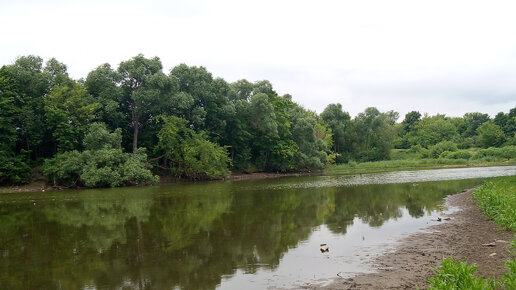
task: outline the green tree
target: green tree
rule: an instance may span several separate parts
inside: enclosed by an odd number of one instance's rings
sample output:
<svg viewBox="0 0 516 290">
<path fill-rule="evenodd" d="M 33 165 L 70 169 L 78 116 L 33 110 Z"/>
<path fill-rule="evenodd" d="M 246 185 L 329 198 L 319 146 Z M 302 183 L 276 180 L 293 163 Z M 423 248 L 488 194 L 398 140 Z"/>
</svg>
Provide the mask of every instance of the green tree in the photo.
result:
<svg viewBox="0 0 516 290">
<path fill-rule="evenodd" d="M 16 146 L 19 141 L 19 135 L 17 131 L 19 121 L 18 117 L 21 113 L 21 109 L 20 105 L 17 101 L 16 85 L 8 69 L 5 66 L 0 69 L 0 184 L 4 185 L 24 183 L 28 181 L 31 175 L 31 170 L 27 158 L 27 152 L 22 150 L 18 151 Z"/>
<path fill-rule="evenodd" d="M 117 128 L 124 128 L 124 132 L 131 128 L 127 125 L 131 123 L 131 117 L 126 110 L 124 112 L 123 90 L 120 84 L 122 77 L 120 73 L 112 69 L 108 63 L 101 65 L 89 73 L 85 81 L 85 86 L 89 94 L 94 98 L 97 103 L 101 104 L 101 108 L 97 112 L 99 121 L 105 122 L 109 129 L 113 130 Z"/>
<path fill-rule="evenodd" d="M 230 85 L 224 80 L 220 78 L 213 78 L 212 74 L 207 71 L 205 67 L 188 66 L 185 64 L 180 64 L 172 69 L 169 76 L 175 78 L 179 82 L 180 90 L 183 94 L 181 99 L 188 100 L 190 107 L 184 106 L 182 108 L 183 114 L 177 115 L 191 122 L 197 132 L 204 131 L 207 135 L 210 141 L 225 145 L 229 145 L 229 133 L 225 129 L 229 119 L 233 118 L 236 113 L 234 103 L 229 102 L 229 97 L 232 91 Z"/>
<path fill-rule="evenodd" d="M 511 137 L 515 136 L 516 128 L 516 107 L 512 109 L 507 113 L 499 112 L 494 119 L 494 123 L 500 127 L 504 132 L 507 138 L 511 138 Z"/>
<path fill-rule="evenodd" d="M 479 126 L 477 130 L 479 137 L 481 143 L 484 148 L 501 146 L 505 141 L 505 137 L 504 133 L 501 128 L 492 121 L 488 121 Z"/>
<path fill-rule="evenodd" d="M 415 145 L 420 145 L 426 147 L 433 145 L 445 140 L 451 141 L 458 137 L 457 129 L 449 118 L 447 118 L 443 115 L 437 114 L 439 115 L 431 116 L 425 115 L 415 126 L 413 131 L 410 132 L 408 138 L 410 144 Z"/>
<path fill-rule="evenodd" d="M 164 165 L 168 165 L 168 167 L 162 166 L 163 168 L 167 168 L 174 176 L 196 179 L 214 178 L 223 177 L 229 174 L 228 166 L 230 161 L 225 147 L 221 147 L 207 140 L 188 127 L 188 121 L 174 116 L 161 116 L 159 119 L 163 121 L 163 125 L 158 134 L 159 141 L 156 147 L 157 151 L 162 152 L 165 160 Z"/>
<path fill-rule="evenodd" d="M 15 100 L 15 105 L 19 110 L 13 120 L 18 132 L 18 138 L 16 154 L 22 149 L 27 151 L 32 159 L 48 154 L 43 147 L 46 139 L 47 128 L 43 126 L 44 122 L 44 96 L 50 91 L 50 75 L 43 72 L 43 59 L 36 56 L 30 55 L 17 58 L 13 65 L 5 66 L 5 72 L 9 75 L 12 82 L 12 87 L 16 93 Z"/>
<path fill-rule="evenodd" d="M 488 114 L 484 114 L 477 112 L 473 112 L 475 113 L 466 113 L 463 118 L 465 121 L 467 126 L 465 131 L 464 134 L 465 137 L 469 137 L 476 136 L 477 134 L 477 128 L 478 128 L 484 123 L 490 120 L 490 118 Z"/>
<path fill-rule="evenodd" d="M 131 126 L 133 130 L 132 145 L 132 149 L 134 153 L 138 150 L 138 135 L 141 129 L 149 122 L 152 117 L 160 114 L 166 111 L 169 106 L 172 99 L 172 95 L 177 91 L 177 83 L 174 78 L 169 78 L 161 72 L 162 66 L 160 59 L 157 57 L 150 59 L 145 58 L 141 53 L 130 60 L 122 62 L 118 68 L 118 72 L 121 76 L 121 84 L 123 92 L 123 101 L 131 117 Z"/>
<path fill-rule="evenodd" d="M 358 152 L 355 153 L 359 160 L 370 161 L 389 159 L 390 157 L 390 151 L 393 147 L 394 133 L 394 127 L 395 119 L 398 115 L 393 112 L 381 113 L 375 107 L 370 107 L 356 117 L 353 121 L 355 124 L 356 136 L 358 136 L 356 148 L 358 148 Z"/>
<path fill-rule="evenodd" d="M 314 115 L 306 111 L 300 107 L 296 107 L 291 111 L 292 119 L 292 133 L 293 139 L 299 149 L 295 153 L 294 157 L 296 162 L 295 167 L 298 170 L 306 170 L 323 169 L 327 161 L 326 144 L 323 139 L 317 139 L 316 132 L 317 121 Z M 325 134 L 327 132 L 323 129 L 322 129 Z"/>
<path fill-rule="evenodd" d="M 413 130 L 416 123 L 420 121 L 421 119 L 421 114 L 417 111 L 412 111 L 408 113 L 405 116 L 404 120 L 402 121 L 403 127 L 404 132 L 407 133 Z"/>
<path fill-rule="evenodd" d="M 92 103 L 88 98 L 86 89 L 76 82 L 71 86 L 58 86 L 54 87 L 49 95 L 45 99 L 45 114 L 48 125 L 56 142 L 58 152 L 62 152 L 81 149 L 81 141 L 86 130 L 86 126 L 95 119 L 95 114 L 101 104 L 97 103 Z"/>
<path fill-rule="evenodd" d="M 147 161 L 147 156 L 143 148 L 138 149 L 136 153 L 124 153 L 120 145 L 122 138 L 120 128 L 111 133 L 107 130 L 105 124 L 101 123 L 92 123 L 89 127 L 86 135 L 84 139 L 85 148 L 85 152 L 79 152 L 75 150 L 57 154 L 54 158 L 45 160 L 42 170 L 43 174 L 56 185 L 72 186 L 83 185 L 90 187 L 114 187 L 124 185 L 153 184 L 157 182 L 159 178 L 151 174 L 150 167 Z"/>
<path fill-rule="evenodd" d="M 350 126 L 350 117 L 348 113 L 343 111 L 341 104 L 329 104 L 321 114 L 321 117 L 325 124 L 332 130 L 333 136 L 333 151 L 342 155 L 342 157 L 336 159 L 338 163 L 347 161 L 351 150 L 350 137 L 347 133 L 347 130 Z"/>
</svg>

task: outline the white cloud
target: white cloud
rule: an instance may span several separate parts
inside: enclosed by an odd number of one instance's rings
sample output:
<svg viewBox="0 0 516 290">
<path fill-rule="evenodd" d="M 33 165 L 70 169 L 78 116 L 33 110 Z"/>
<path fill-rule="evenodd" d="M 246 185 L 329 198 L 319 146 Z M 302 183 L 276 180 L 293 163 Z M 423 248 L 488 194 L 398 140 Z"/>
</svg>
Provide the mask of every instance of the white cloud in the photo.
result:
<svg viewBox="0 0 516 290">
<path fill-rule="evenodd" d="M 516 5 L 511 1 L 342 1 L 332 0 L 310 1 L 279 0 L 251 1 L 145 1 L 53 1 L 16 1 L 0 2 L 0 25 L 4 28 L 0 43 L 0 64 L 10 64 L 18 55 L 35 54 L 46 58 L 55 57 L 68 65 L 71 75 L 76 78 L 83 77 L 96 66 L 109 61 L 113 66 L 141 52 L 148 56 L 160 56 L 166 71 L 182 62 L 192 65 L 204 65 L 216 76 L 232 81 L 242 78 L 252 80 L 269 79 L 280 94 L 290 93 L 298 103 L 320 112 L 330 103 L 340 102 L 353 116 L 369 106 L 376 106 L 382 110 L 396 110 L 403 114 L 414 109 L 422 112 L 461 115 L 472 110 L 494 114 L 516 106 L 516 86 L 513 80 L 516 70 L 516 40 L 513 36 L 516 19 L 512 14 Z"/>
</svg>

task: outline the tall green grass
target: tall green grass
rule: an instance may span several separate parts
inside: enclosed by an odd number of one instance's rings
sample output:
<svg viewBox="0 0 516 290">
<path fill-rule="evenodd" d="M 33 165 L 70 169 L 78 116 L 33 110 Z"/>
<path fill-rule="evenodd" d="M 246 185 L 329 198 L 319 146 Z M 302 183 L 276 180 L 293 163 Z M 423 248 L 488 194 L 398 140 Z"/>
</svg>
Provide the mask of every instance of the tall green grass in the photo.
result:
<svg viewBox="0 0 516 290">
<path fill-rule="evenodd" d="M 435 276 L 430 278 L 428 281 L 431 285 L 428 289 L 495 289 L 496 285 L 496 282 L 490 280 L 475 276 L 474 273 L 477 269 L 476 265 L 469 265 L 465 262 L 461 261 L 456 261 L 451 258 L 447 258 L 442 261 L 442 265 L 436 271 Z"/>
<path fill-rule="evenodd" d="M 474 199 L 478 201 L 478 206 L 487 217 L 495 221 L 499 225 L 509 230 L 516 232 L 516 177 L 512 177 L 502 178 L 497 180 L 488 182 L 474 191 L 473 194 Z"/>
<path fill-rule="evenodd" d="M 354 161 L 350 161 L 344 164 L 333 165 L 327 168 L 327 171 L 339 171 L 341 174 L 361 172 L 359 173 L 383 171 L 393 169 L 416 168 L 427 168 L 449 166 L 461 167 L 466 166 L 514 164 L 516 157 L 516 146 L 508 146 L 501 148 L 476 149 L 437 152 L 439 158 L 430 158 L 430 153 L 431 149 L 426 149 L 421 147 L 413 146 L 415 148 L 407 149 L 393 149 L 391 152 L 391 160 L 364 162 L 358 163 Z"/>
<path fill-rule="evenodd" d="M 497 281 L 478 277 L 475 275 L 476 265 L 468 265 L 466 262 L 458 261 L 449 258 L 442 261 L 442 265 L 436 270 L 436 274 L 427 281 L 431 285 L 429 289 L 516 289 L 516 258 L 506 262 L 505 267 L 508 271 L 501 279 Z M 478 206 L 487 217 L 493 220 L 499 225 L 516 233 L 516 176 L 501 178 L 487 182 L 473 192 L 474 199 L 478 201 Z M 516 239 L 511 244 L 516 250 Z M 516 254 L 514 249 L 512 255 Z"/>
</svg>

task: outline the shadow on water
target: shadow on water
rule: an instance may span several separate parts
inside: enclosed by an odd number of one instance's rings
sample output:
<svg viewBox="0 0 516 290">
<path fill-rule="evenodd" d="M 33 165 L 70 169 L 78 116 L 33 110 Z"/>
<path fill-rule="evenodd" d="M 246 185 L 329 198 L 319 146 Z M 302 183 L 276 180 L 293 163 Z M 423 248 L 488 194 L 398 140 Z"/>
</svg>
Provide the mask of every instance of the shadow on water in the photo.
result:
<svg viewBox="0 0 516 290">
<path fill-rule="evenodd" d="M 60 288 L 65 289 L 90 288 L 148 288 L 165 289 L 177 287 L 189 289 L 287 287 L 301 283 L 312 278 L 323 279 L 333 277 L 338 272 L 359 272 L 368 270 L 364 264 L 365 256 L 356 253 L 379 254 L 379 245 L 427 225 L 431 217 L 443 209 L 443 197 L 480 184 L 483 179 L 466 179 L 454 181 L 376 184 L 362 184 L 344 183 L 338 178 L 321 176 L 238 182 L 220 182 L 195 185 L 176 185 L 155 187 L 92 190 L 29 194 L 12 194 L 0 196 L 0 282 L 4 289 Z M 330 254 L 321 254 L 318 248 L 321 241 L 330 244 Z"/>
</svg>

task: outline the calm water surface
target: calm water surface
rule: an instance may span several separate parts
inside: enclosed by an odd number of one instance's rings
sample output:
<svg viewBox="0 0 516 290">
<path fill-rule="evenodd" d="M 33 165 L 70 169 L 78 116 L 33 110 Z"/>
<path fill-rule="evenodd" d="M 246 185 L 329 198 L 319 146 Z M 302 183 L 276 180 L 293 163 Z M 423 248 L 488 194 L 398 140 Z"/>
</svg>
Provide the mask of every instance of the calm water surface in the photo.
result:
<svg viewBox="0 0 516 290">
<path fill-rule="evenodd" d="M 392 248 L 393 243 L 405 235 L 436 223 L 433 219 L 444 211 L 455 210 L 443 208 L 443 197 L 480 184 L 484 179 L 499 176 L 516 175 L 516 166 L 502 167 L 411 171 L 349 176 L 328 176 L 285 178 L 271 180 L 226 182 L 134 188 L 70 191 L 29 194 L 0 194 L 0 284 L 2 289 L 97 289 L 130 288 L 169 289 L 174 288 L 197 289 L 233 289 L 294 288 L 307 284 L 323 285 L 334 277 L 372 271 L 368 263 L 372 258 Z M 321 243 L 329 244 L 330 252 L 323 254 L 318 250 Z"/>
</svg>

